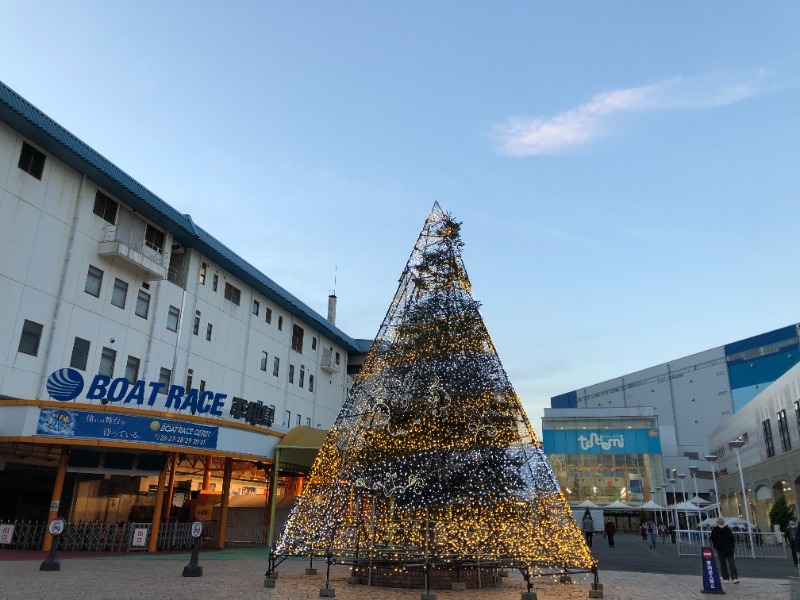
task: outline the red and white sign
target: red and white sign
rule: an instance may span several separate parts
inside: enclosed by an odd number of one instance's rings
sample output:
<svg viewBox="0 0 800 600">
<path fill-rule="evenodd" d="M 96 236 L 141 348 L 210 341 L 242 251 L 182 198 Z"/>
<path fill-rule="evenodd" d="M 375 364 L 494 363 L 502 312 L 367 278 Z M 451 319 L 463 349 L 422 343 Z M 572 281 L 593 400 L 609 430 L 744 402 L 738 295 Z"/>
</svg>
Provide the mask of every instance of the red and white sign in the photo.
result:
<svg viewBox="0 0 800 600">
<path fill-rule="evenodd" d="M 132 544 L 133 547 L 144 547 L 147 541 L 148 529 L 144 528 L 136 528 L 133 533 Z"/>
<path fill-rule="evenodd" d="M 203 527 L 203 521 L 194 521 L 192 524 L 191 533 L 192 537 L 196 539 L 202 535 Z"/>
<path fill-rule="evenodd" d="M 49 523 L 48 528 L 48 532 L 53 536 L 59 536 L 64 531 L 66 523 L 65 519 L 59 517 L 54 519 Z"/>
<path fill-rule="evenodd" d="M 6 525 L 0 525 L 0 544 L 10 544 L 12 539 L 14 530 L 14 526 L 5 524 Z"/>
</svg>

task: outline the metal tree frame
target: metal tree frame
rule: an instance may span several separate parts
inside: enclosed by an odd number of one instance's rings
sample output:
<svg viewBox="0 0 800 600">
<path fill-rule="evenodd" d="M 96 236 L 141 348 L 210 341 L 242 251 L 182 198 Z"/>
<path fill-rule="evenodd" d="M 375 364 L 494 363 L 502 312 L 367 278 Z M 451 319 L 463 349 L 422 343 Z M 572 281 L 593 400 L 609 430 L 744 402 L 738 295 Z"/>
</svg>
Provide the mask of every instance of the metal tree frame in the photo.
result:
<svg viewBox="0 0 800 600">
<path fill-rule="evenodd" d="M 310 478 L 270 556 L 267 577 L 274 577 L 277 565 L 288 556 L 325 557 L 329 567 L 334 561 L 371 572 L 377 564 L 424 571 L 427 590 L 431 569 L 520 569 L 529 585 L 532 576 L 594 571 L 597 583 L 597 567 L 502 364 L 475 301 L 461 255 L 460 224 L 435 204 L 415 245 L 369 354 L 312 468 Z"/>
</svg>

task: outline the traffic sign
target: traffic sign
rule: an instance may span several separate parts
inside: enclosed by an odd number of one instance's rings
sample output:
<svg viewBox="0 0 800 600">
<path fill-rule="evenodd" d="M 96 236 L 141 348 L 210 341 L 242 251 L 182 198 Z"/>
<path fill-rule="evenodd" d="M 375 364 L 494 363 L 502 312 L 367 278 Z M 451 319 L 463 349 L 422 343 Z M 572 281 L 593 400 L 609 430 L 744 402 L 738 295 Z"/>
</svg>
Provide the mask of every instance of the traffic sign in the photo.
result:
<svg viewBox="0 0 800 600">
<path fill-rule="evenodd" d="M 203 529 L 203 521 L 196 521 L 192 523 L 191 534 L 194 539 L 198 538 L 202 535 Z"/>
<path fill-rule="evenodd" d="M 58 517 L 50 521 L 48 525 L 48 531 L 51 535 L 56 537 L 62 534 L 65 528 L 66 524 L 65 518 Z"/>
</svg>

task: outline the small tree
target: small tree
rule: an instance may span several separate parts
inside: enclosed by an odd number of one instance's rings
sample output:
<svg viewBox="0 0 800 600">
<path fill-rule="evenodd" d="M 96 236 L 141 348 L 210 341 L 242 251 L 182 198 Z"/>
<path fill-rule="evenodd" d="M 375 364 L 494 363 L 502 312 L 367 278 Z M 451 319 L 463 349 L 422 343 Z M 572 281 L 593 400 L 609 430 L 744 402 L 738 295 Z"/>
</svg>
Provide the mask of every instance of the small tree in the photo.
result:
<svg viewBox="0 0 800 600">
<path fill-rule="evenodd" d="M 781 496 L 773 505 L 770 511 L 769 516 L 772 527 L 778 525 L 781 531 L 785 532 L 789 522 L 795 519 L 795 513 L 793 508 L 788 505 L 785 496 Z"/>
</svg>

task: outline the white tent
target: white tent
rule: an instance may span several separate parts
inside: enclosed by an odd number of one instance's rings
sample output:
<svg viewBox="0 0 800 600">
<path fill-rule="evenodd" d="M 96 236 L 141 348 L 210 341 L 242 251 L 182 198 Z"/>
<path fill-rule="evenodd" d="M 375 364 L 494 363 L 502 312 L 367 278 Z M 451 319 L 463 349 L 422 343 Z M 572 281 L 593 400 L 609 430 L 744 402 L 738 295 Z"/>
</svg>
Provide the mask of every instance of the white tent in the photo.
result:
<svg viewBox="0 0 800 600">
<path fill-rule="evenodd" d="M 695 496 L 691 498 L 690 497 L 689 502 L 699 506 L 704 506 L 712 503 L 698 496 Z"/>
<path fill-rule="evenodd" d="M 587 499 L 580 503 L 575 506 L 577 508 L 599 508 L 599 505 Z"/>
<path fill-rule="evenodd" d="M 726 525 L 735 530 L 747 530 L 747 521 L 740 517 L 730 517 L 722 516 Z M 716 524 L 716 517 L 712 517 L 701 521 L 699 525 L 701 529 L 712 529 Z M 755 525 L 751 523 L 751 528 L 755 530 Z"/>
<path fill-rule="evenodd" d="M 668 508 L 671 510 L 686 511 L 694 512 L 696 513 L 702 509 L 697 505 L 687 501 L 688 502 L 683 502 L 675 504 L 670 505 Z"/>
<path fill-rule="evenodd" d="M 660 510 L 665 508 L 665 507 L 656 503 L 652 500 L 651 500 L 641 506 L 640 508 L 646 510 Z"/>
<path fill-rule="evenodd" d="M 610 509 L 612 510 L 617 509 L 628 509 L 633 508 L 629 505 L 624 502 L 617 500 L 603 507 L 607 510 Z"/>
</svg>

